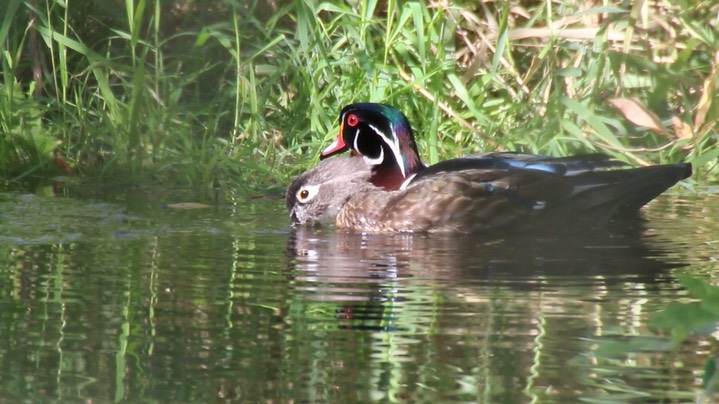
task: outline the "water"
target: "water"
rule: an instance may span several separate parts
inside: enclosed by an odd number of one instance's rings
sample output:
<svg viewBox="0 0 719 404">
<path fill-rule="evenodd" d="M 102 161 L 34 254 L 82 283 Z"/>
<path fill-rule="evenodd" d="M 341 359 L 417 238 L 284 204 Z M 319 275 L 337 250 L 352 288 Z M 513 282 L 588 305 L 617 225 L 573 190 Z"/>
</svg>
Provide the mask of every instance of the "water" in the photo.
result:
<svg viewBox="0 0 719 404">
<path fill-rule="evenodd" d="M 188 201 L 178 193 L 101 193 L 88 198 L 5 192 L 0 194 L 0 402 L 173 402 L 264 401 L 356 402 L 361 401 L 460 402 L 693 401 L 706 399 L 702 386 L 705 362 L 715 353 L 713 337 L 691 338 L 677 349 L 666 349 L 668 339 L 649 330 L 648 318 L 686 296 L 676 277 L 687 273 L 716 281 L 719 270 L 719 194 L 678 192 L 662 197 L 645 210 L 646 221 L 607 232 L 579 237 L 532 237 L 495 240 L 467 236 L 375 235 L 349 234 L 326 228 L 290 231 L 282 200 L 237 195 L 232 203 L 200 209 L 172 209 L 165 204 Z M 606 343 L 640 343 L 641 349 L 613 356 L 602 353 Z"/>
</svg>

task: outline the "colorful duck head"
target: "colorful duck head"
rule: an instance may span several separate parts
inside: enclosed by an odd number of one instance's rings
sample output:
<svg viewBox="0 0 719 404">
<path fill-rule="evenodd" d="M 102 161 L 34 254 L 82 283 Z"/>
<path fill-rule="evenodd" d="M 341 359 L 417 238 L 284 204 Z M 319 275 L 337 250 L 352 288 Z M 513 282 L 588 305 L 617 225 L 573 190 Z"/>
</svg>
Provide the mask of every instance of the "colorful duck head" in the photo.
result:
<svg viewBox="0 0 719 404">
<path fill-rule="evenodd" d="M 356 103 L 344 107 L 339 115 L 340 125 L 340 132 L 338 138 L 321 153 L 321 159 L 349 150 L 355 155 L 361 155 L 366 164 L 373 168 L 372 183 L 388 190 L 399 189 L 404 181 L 426 166 L 421 162 L 410 123 L 404 114 L 398 109 L 389 105 L 373 103 Z"/>
</svg>

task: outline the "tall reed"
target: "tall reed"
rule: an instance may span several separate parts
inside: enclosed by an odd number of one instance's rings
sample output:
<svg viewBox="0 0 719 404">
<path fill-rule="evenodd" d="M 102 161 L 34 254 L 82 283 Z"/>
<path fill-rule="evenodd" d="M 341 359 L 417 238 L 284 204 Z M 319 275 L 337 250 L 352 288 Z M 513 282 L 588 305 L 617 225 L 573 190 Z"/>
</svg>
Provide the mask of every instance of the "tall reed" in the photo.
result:
<svg viewBox="0 0 719 404">
<path fill-rule="evenodd" d="M 520 150 L 557 155 L 599 150 L 638 164 L 687 159 L 715 174 L 719 104 L 714 98 L 719 60 L 719 6 L 708 2 L 635 2 L 631 8 L 618 1 L 595 6 L 584 1 L 554 2 L 465 2 L 269 0 L 169 3 L 125 0 L 123 14 L 113 5 L 87 0 L 66 3 L 49 0 L 10 0 L 0 28 L 3 47 L 0 98 L 0 177 L 17 180 L 36 173 L 128 179 L 148 178 L 192 184 L 282 182 L 311 162 L 337 132 L 337 114 L 343 105 L 358 101 L 386 102 L 400 107 L 414 124 L 420 148 L 429 162 L 483 150 Z"/>
</svg>

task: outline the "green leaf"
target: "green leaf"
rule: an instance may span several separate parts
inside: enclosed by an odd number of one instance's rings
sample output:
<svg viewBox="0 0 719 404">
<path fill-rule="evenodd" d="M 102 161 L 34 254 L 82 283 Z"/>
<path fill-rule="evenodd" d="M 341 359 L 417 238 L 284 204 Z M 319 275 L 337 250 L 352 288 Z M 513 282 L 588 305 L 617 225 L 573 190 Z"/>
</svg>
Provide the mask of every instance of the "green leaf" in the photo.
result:
<svg viewBox="0 0 719 404">
<path fill-rule="evenodd" d="M 691 162 L 694 167 L 700 167 L 709 162 L 718 158 L 719 158 L 719 147 L 715 147 L 714 149 L 705 150 L 698 154 L 696 157 L 691 160 Z M 698 149 L 697 152 L 701 152 Z"/>
<path fill-rule="evenodd" d="M 489 118 L 478 109 L 470 95 L 465 86 L 458 77 L 454 74 L 448 74 L 447 78 L 452 85 L 455 91 L 457 96 L 462 100 L 465 105 L 471 112 L 474 117 L 484 125 L 487 125 L 489 122 Z"/>
<path fill-rule="evenodd" d="M 412 13 L 414 25 L 414 30 L 417 36 L 417 44 L 416 44 L 419 55 L 420 60 L 425 60 L 426 56 L 425 51 L 426 47 L 425 43 L 426 43 L 424 28 L 425 25 L 422 11 L 422 7 L 419 3 L 413 2 L 408 5 Z"/>
<path fill-rule="evenodd" d="M 704 374 L 702 380 L 702 384 L 704 388 L 706 393 L 710 394 L 717 390 L 717 383 L 719 383 L 719 373 L 717 373 L 717 362 L 719 359 L 718 357 L 709 357 L 705 363 Z"/>
<path fill-rule="evenodd" d="M 719 299 L 719 288 L 702 279 L 688 275 L 683 275 L 679 277 L 679 281 L 687 290 L 692 296 L 703 300 L 714 299 Z"/>
<path fill-rule="evenodd" d="M 671 305 L 664 310 L 654 315 L 649 321 L 649 325 L 663 330 L 671 332 L 673 342 L 678 343 L 685 339 L 689 335 L 693 334 L 702 335 L 707 335 L 714 331 L 716 323 L 719 321 L 719 314 L 709 310 L 697 304 L 675 304 Z"/>
<path fill-rule="evenodd" d="M 651 337 L 636 336 L 632 337 L 618 339 L 600 340 L 595 353 L 598 357 L 615 357 L 624 355 L 628 353 L 647 352 L 669 352 L 675 348 L 675 344 L 671 341 L 665 338 Z"/>
<path fill-rule="evenodd" d="M 605 143 L 618 148 L 622 148 L 622 146 L 615 135 L 603 121 L 600 117 L 584 105 L 577 101 L 567 97 L 562 97 L 561 102 L 576 114 L 580 119 L 585 121 L 594 131 L 599 138 Z"/>
<path fill-rule="evenodd" d="M 5 14 L 3 18 L 2 25 L 0 25 L 0 44 L 5 44 L 6 37 L 12 24 L 13 19 L 18 8 L 22 2 L 22 0 L 10 0 L 9 4 L 6 5 L 4 12 Z"/>
</svg>

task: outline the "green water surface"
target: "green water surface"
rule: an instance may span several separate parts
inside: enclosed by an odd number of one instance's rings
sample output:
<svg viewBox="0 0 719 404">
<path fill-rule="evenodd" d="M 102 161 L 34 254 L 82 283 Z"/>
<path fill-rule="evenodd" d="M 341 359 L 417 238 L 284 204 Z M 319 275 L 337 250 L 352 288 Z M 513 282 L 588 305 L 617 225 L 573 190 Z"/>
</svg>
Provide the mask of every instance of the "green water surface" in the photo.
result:
<svg viewBox="0 0 719 404">
<path fill-rule="evenodd" d="M 649 349 L 606 358 L 597 351 L 603 340 L 642 339 L 665 342 L 647 328 L 648 317 L 687 295 L 675 280 L 679 274 L 691 273 L 708 280 L 719 280 L 719 195 L 678 191 L 660 198 L 645 209 L 646 222 L 627 225 L 626 229 L 572 237 L 543 236 L 493 239 L 466 236 L 370 235 L 346 233 L 330 228 L 291 230 L 282 200 L 265 196 L 235 195 L 226 203 L 191 209 L 174 209 L 167 204 L 192 201 L 183 193 L 101 191 L 88 195 L 0 192 L 0 402 L 352 402 L 370 401 L 449 402 L 695 401 L 703 398 L 702 377 L 706 360 L 716 353 L 716 340 L 695 337 L 675 350 Z"/>
</svg>

